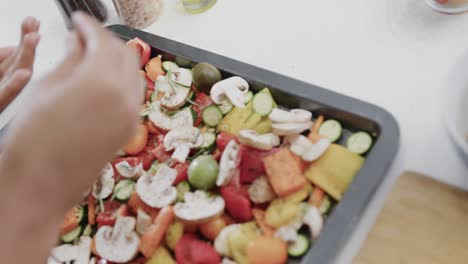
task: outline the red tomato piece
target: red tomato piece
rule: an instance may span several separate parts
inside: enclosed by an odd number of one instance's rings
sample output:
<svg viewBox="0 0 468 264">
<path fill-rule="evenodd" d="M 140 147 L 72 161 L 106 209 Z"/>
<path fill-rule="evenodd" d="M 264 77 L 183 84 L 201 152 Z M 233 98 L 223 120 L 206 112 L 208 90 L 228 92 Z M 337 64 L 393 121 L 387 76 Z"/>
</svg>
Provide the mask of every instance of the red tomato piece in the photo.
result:
<svg viewBox="0 0 468 264">
<path fill-rule="evenodd" d="M 177 175 L 173 185 L 176 185 L 181 182 L 184 181 L 188 180 L 188 172 L 189 164 L 187 163 L 179 163 L 174 166 L 174 169 L 178 170 L 177 171 Z"/>
<path fill-rule="evenodd" d="M 166 151 L 163 145 L 164 144 L 159 144 L 158 146 L 151 151 L 155 158 L 160 162 L 165 162 L 171 158 L 171 152 Z"/>
<path fill-rule="evenodd" d="M 229 214 L 233 218 L 238 221 L 244 222 L 250 220 L 253 216 L 251 210 L 251 205 L 250 200 L 246 197 L 244 193 L 241 192 L 233 186 L 222 186 L 220 192 L 225 201 L 226 210 Z"/>
<path fill-rule="evenodd" d="M 117 219 L 117 213 L 121 205 L 119 202 L 115 201 L 109 201 L 111 200 L 104 202 L 104 211 L 99 213 L 96 218 L 96 222 L 97 222 L 99 227 L 107 225 L 108 226 L 113 226 L 115 223 Z"/>
<path fill-rule="evenodd" d="M 175 253 L 176 259 L 178 264 L 217 264 L 221 263 L 221 258 L 212 245 L 206 242 L 200 240 L 193 234 L 184 234 L 182 238 L 178 241 L 175 249 Z"/>
<path fill-rule="evenodd" d="M 198 92 L 194 100 L 195 104 L 193 105 L 193 109 L 196 113 L 197 114 L 197 118 L 194 124 L 195 127 L 198 127 L 202 122 L 202 113 L 204 109 L 208 106 L 213 104 L 210 97 L 204 93 L 202 92 Z"/>
<path fill-rule="evenodd" d="M 151 53 L 151 48 L 147 43 L 142 40 L 138 38 L 135 38 L 127 42 L 127 45 L 135 49 L 137 52 L 140 58 L 140 67 L 143 67 L 149 60 Z"/>
<path fill-rule="evenodd" d="M 236 138 L 235 136 L 227 132 L 223 132 L 219 133 L 216 139 L 216 145 L 218 149 L 222 152 L 230 141 Z"/>
</svg>

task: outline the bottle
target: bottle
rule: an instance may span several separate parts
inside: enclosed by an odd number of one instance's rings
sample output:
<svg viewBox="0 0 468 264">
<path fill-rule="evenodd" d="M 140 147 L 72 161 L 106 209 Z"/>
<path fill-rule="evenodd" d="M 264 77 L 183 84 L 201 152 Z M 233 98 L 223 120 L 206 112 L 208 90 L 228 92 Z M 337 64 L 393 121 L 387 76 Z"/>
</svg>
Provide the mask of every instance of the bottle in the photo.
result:
<svg viewBox="0 0 468 264">
<path fill-rule="evenodd" d="M 201 13 L 209 9 L 216 4 L 217 0 L 182 0 L 184 7 L 188 12 L 196 14 L 197 13 Z"/>
<path fill-rule="evenodd" d="M 161 0 L 113 0 L 113 2 L 118 14 L 128 26 L 138 28 L 142 28 L 147 26 L 155 22 L 160 16 L 163 6 Z"/>
</svg>

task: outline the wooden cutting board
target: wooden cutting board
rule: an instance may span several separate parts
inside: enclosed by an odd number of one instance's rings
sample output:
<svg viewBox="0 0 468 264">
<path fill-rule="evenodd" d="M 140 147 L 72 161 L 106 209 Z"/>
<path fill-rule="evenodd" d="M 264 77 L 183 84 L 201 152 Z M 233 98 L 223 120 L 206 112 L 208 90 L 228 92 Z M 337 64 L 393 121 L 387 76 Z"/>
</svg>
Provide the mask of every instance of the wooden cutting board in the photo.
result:
<svg viewBox="0 0 468 264">
<path fill-rule="evenodd" d="M 353 264 L 401 264 L 405 263 L 444 264 L 468 263 L 468 192 L 449 186 L 418 174 L 410 173 L 404 173 L 397 181 L 385 203 L 384 207 L 358 255 L 354 260 Z"/>
</svg>

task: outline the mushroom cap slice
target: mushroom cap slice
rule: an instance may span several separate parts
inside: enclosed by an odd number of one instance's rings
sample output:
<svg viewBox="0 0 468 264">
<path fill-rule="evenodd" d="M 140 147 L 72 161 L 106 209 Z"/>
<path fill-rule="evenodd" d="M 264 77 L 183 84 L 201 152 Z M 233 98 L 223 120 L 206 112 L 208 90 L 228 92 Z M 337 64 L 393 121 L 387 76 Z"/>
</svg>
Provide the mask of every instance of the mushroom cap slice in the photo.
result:
<svg viewBox="0 0 468 264">
<path fill-rule="evenodd" d="M 141 235 L 143 235 L 151 225 L 152 223 L 152 217 L 143 211 L 144 210 L 138 209 L 137 213 L 136 226 L 136 231 Z"/>
<path fill-rule="evenodd" d="M 311 128 L 312 122 L 310 121 L 305 121 L 307 122 L 297 123 L 273 123 L 272 126 L 272 132 L 277 135 L 280 136 L 290 135 L 299 134 Z"/>
<path fill-rule="evenodd" d="M 271 113 L 270 112 L 269 119 L 274 123 L 303 123 L 310 122 L 312 117 L 312 113 L 308 111 L 301 109 L 293 109 L 289 111 L 284 110 L 276 108 L 274 108 Z"/>
<path fill-rule="evenodd" d="M 305 152 L 302 156 L 302 158 L 306 161 L 310 162 L 315 160 L 319 158 L 325 153 L 329 146 L 330 146 L 331 142 L 328 138 L 321 138 L 321 139 Z"/>
<path fill-rule="evenodd" d="M 74 264 L 88 264 L 90 260 L 91 252 L 91 247 L 92 239 L 88 236 L 81 236 L 81 237 L 78 244 L 78 256 L 75 261 Z"/>
<path fill-rule="evenodd" d="M 79 250 L 78 246 L 69 244 L 64 244 L 52 249 L 48 262 L 50 261 L 52 263 L 59 262 L 57 263 L 69 262 L 77 259 L 79 254 Z"/>
<path fill-rule="evenodd" d="M 139 177 L 143 174 L 144 170 L 143 169 L 143 165 L 141 162 L 137 165 L 136 166 L 132 166 L 128 163 L 129 162 L 125 160 L 115 164 L 115 166 L 116 170 L 120 173 L 119 174 L 125 178 L 135 178 Z"/>
<path fill-rule="evenodd" d="M 228 257 L 232 257 L 231 254 L 228 244 L 228 238 L 231 233 L 240 232 L 242 228 L 242 224 L 232 224 L 223 228 L 220 232 L 216 238 L 214 242 L 214 246 L 216 250 L 220 255 Z"/>
<path fill-rule="evenodd" d="M 114 185 L 115 185 L 114 172 L 112 165 L 110 163 L 106 163 L 105 167 L 102 169 L 100 179 L 97 180 L 93 186 L 92 192 L 93 196 L 97 199 L 104 199 L 110 196 L 110 195 L 113 191 Z"/>
<path fill-rule="evenodd" d="M 179 111 L 171 117 L 168 115 L 162 112 L 159 103 L 153 103 L 152 106 L 153 111 L 148 115 L 148 117 L 154 125 L 161 129 L 166 131 L 174 129 L 179 129 L 183 127 L 193 127 L 193 117 L 190 108 L 185 108 Z"/>
<path fill-rule="evenodd" d="M 314 206 L 309 205 L 306 210 L 303 219 L 304 223 L 309 226 L 310 231 L 311 233 L 311 237 L 312 239 L 316 239 L 320 233 L 323 227 L 323 218 L 320 213 L 318 209 Z"/>
<path fill-rule="evenodd" d="M 169 167 L 165 164 L 160 164 L 157 171 L 155 176 L 152 176 L 146 173 L 138 179 L 136 186 L 136 191 L 139 197 L 148 205 L 154 208 L 162 208 L 172 203 L 176 200 L 177 196 L 177 190 L 172 185 L 177 175 L 177 171 Z"/>
<path fill-rule="evenodd" d="M 113 262 L 120 263 L 124 263 L 131 260 L 138 254 L 140 239 L 135 231 L 133 231 L 135 227 L 135 219 L 132 217 L 119 217 L 114 227 L 107 226 L 103 226 L 96 232 L 96 250 L 100 257 Z"/>
<path fill-rule="evenodd" d="M 190 93 L 190 88 L 184 87 L 180 85 L 176 84 L 175 84 L 173 88 L 173 91 L 165 93 L 165 95 L 161 98 L 160 103 L 161 101 L 161 106 L 168 110 L 174 110 L 178 109 L 184 105 Z"/>
<path fill-rule="evenodd" d="M 216 186 L 223 186 L 229 183 L 232 178 L 235 174 L 237 169 L 240 162 L 240 155 L 241 147 L 235 140 L 231 140 L 226 146 L 221 158 L 219 167 L 220 167 L 216 182 Z"/>
<path fill-rule="evenodd" d="M 221 214 L 224 210 L 225 204 L 224 200 L 221 196 L 215 195 L 210 195 L 202 190 L 198 190 L 194 192 L 189 192 L 185 193 L 184 198 L 184 202 L 179 202 L 174 206 L 174 210 L 176 217 L 183 221 L 190 222 L 194 222 L 198 223 L 206 221 L 212 218 Z"/>
<path fill-rule="evenodd" d="M 238 76 L 234 76 L 220 81 L 215 84 L 212 88 L 210 94 L 211 99 L 214 103 L 219 105 L 228 100 L 235 106 L 241 108 L 245 107 L 245 103 L 246 95 L 249 90 L 249 86 L 248 82 L 244 79 Z"/>
<path fill-rule="evenodd" d="M 272 133 L 263 134 L 261 135 L 256 132 L 253 130 L 241 130 L 238 135 L 238 138 L 241 143 L 255 148 L 257 149 L 266 150 L 270 150 L 274 148 L 272 147 L 278 146 L 280 143 L 280 138 L 276 135 Z"/>
<path fill-rule="evenodd" d="M 178 129 L 172 130 L 168 133 L 166 135 L 163 142 L 164 146 L 167 151 L 175 149 L 174 154 L 173 152 L 172 158 L 182 163 L 186 160 L 191 148 L 199 148 L 203 143 L 203 137 L 201 134 L 199 129 L 194 127 L 188 127 L 183 129 Z"/>
<path fill-rule="evenodd" d="M 290 150 L 297 155 L 302 157 L 303 160 L 310 162 L 315 160 L 321 157 L 326 151 L 332 142 L 327 138 L 322 138 L 315 144 L 309 141 L 305 136 L 301 135 L 290 135 L 285 137 L 285 141 L 290 145 Z"/>
<path fill-rule="evenodd" d="M 180 129 L 188 127 L 193 127 L 194 122 L 193 117 L 191 110 L 188 107 L 181 110 L 175 114 L 174 115 L 171 119 L 171 129 Z"/>
<path fill-rule="evenodd" d="M 192 70 L 183 68 L 178 68 L 172 72 L 176 83 L 183 86 L 187 87 L 191 87 L 191 85 L 193 81 L 193 75 Z"/>
</svg>

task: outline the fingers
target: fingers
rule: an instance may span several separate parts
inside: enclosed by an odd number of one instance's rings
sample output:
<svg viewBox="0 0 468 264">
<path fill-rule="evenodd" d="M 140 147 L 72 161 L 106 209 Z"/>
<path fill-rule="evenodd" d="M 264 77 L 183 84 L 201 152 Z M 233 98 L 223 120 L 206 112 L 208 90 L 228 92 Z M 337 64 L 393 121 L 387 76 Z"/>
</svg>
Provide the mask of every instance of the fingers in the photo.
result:
<svg viewBox="0 0 468 264">
<path fill-rule="evenodd" d="M 0 48 L 0 63 L 7 58 L 12 55 L 13 55 L 16 49 L 17 48 L 12 46 L 10 47 L 6 47 Z"/>
<path fill-rule="evenodd" d="M 16 97 L 30 80 L 32 75 L 31 71 L 27 69 L 22 69 L 15 71 L 12 75 L 5 79 L 0 82 L 0 112 L 4 110 Z"/>
<path fill-rule="evenodd" d="M 23 21 L 21 27 L 21 37 L 22 41 L 23 39 L 27 34 L 39 31 L 40 23 L 36 18 L 32 17 L 26 17 Z"/>
<path fill-rule="evenodd" d="M 81 12 L 77 12 L 73 14 L 72 19 L 73 25 L 77 32 L 79 37 L 83 43 L 85 47 L 86 53 L 90 52 L 91 53 L 95 53 L 99 51 L 97 50 L 106 44 L 101 43 L 109 33 L 104 30 L 98 22 L 87 15 Z"/>
<path fill-rule="evenodd" d="M 32 71 L 36 50 L 40 37 L 37 32 L 32 32 L 25 35 L 17 53 L 16 58 L 13 64 L 13 70 L 20 69 L 28 69 Z"/>
</svg>

